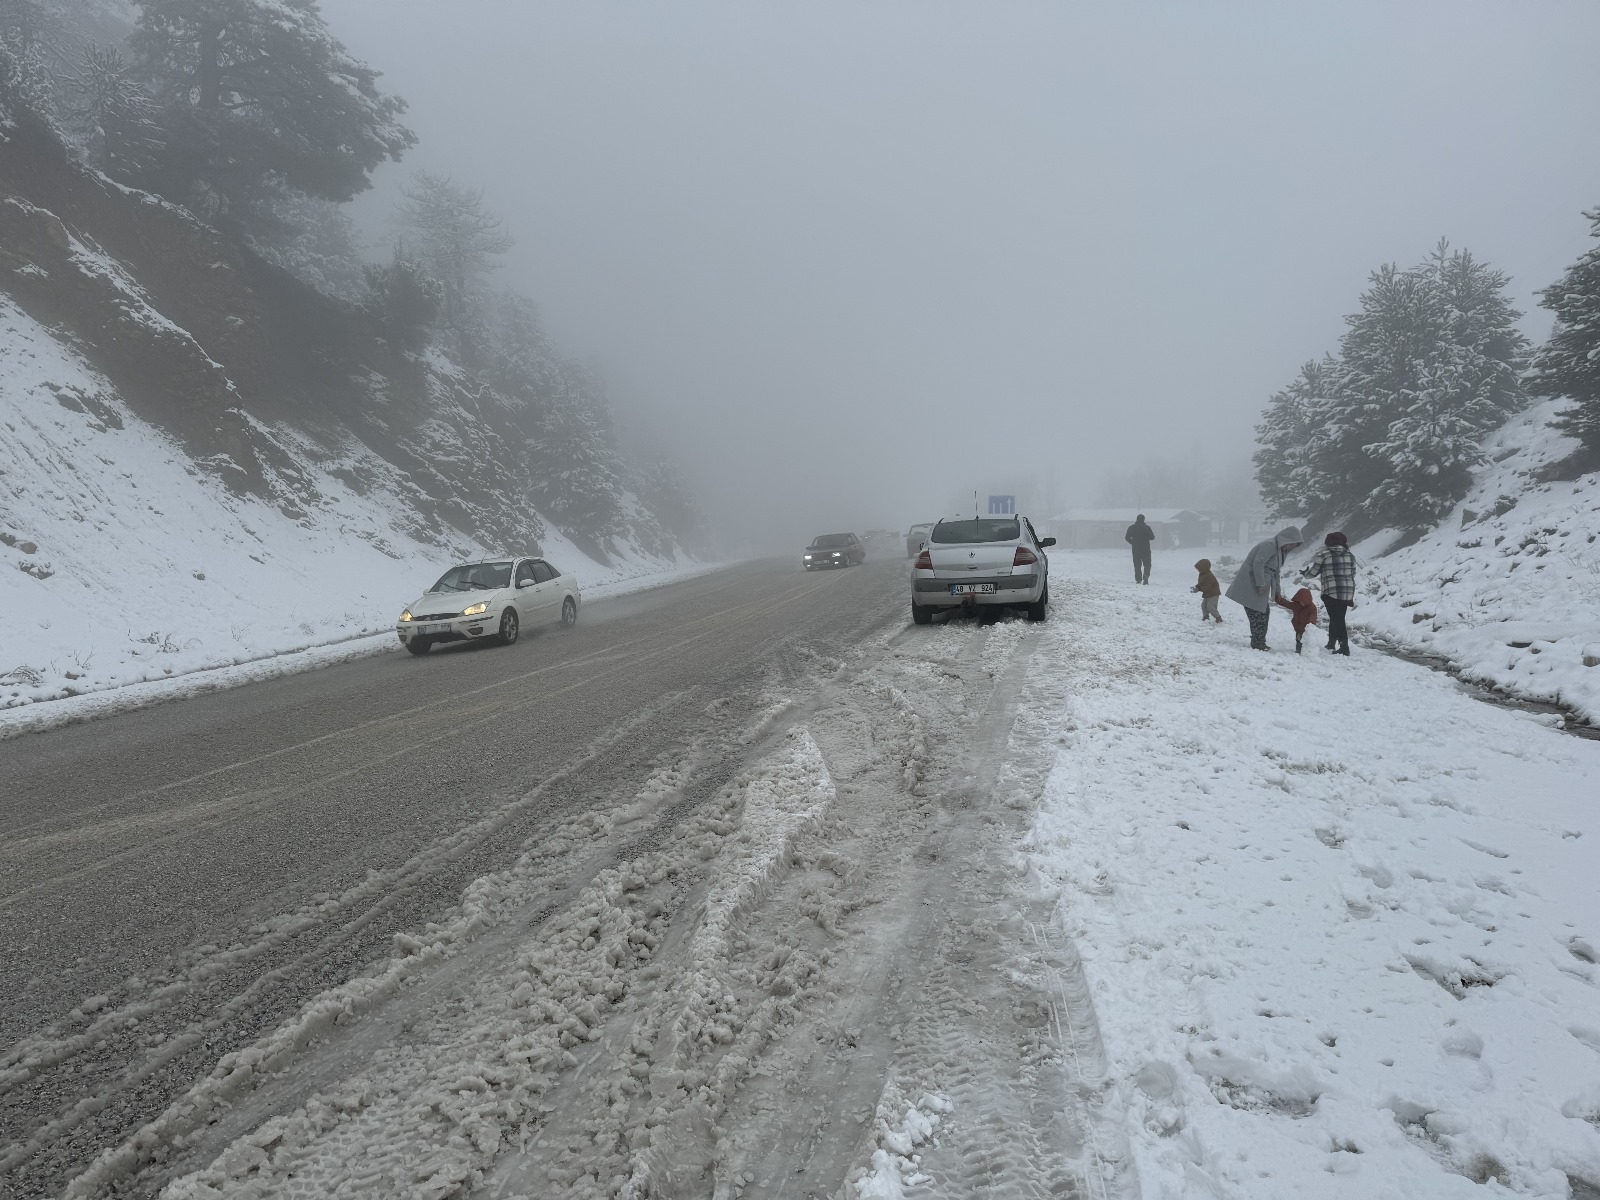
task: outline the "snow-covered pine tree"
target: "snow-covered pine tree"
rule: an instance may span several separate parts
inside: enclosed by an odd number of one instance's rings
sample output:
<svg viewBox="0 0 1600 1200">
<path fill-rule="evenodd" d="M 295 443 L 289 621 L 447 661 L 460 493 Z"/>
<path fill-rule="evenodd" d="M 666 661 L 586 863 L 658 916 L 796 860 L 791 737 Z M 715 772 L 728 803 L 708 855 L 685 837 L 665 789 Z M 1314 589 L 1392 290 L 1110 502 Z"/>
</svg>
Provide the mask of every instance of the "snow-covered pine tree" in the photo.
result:
<svg viewBox="0 0 1600 1200">
<path fill-rule="evenodd" d="M 353 57 L 329 31 L 314 0 L 137 0 L 139 15 L 130 43 L 138 66 L 160 105 L 164 140 L 162 151 L 137 181 L 215 221 L 247 223 L 265 180 L 274 179 L 309 196 L 345 201 L 367 187 L 371 171 L 385 159 L 398 159 L 416 138 L 399 120 L 405 102 L 377 89 L 377 72 Z"/>
<path fill-rule="evenodd" d="M 366 288 L 365 306 L 376 318 L 393 346 L 403 352 L 415 352 L 425 347 L 443 302 L 442 286 L 397 252 L 389 265 L 369 265 L 364 268 Z"/>
<path fill-rule="evenodd" d="M 1393 397 L 1400 407 L 1383 436 L 1364 448 L 1385 469 L 1385 478 L 1368 497 L 1363 507 L 1375 521 L 1408 529 L 1436 523 L 1470 489 L 1473 471 L 1483 460 L 1482 443 L 1485 436 L 1528 403 L 1521 379 L 1528 357 L 1528 342 L 1514 324 L 1520 315 L 1505 298 L 1508 276 L 1475 260 L 1468 250 L 1451 251 L 1442 240 L 1428 260 L 1413 270 L 1429 285 L 1420 298 L 1427 304 L 1429 323 L 1437 323 L 1437 343 L 1413 364 L 1414 379 Z"/>
<path fill-rule="evenodd" d="M 1541 291 L 1541 306 L 1553 312 L 1557 323 L 1548 341 L 1538 351 L 1529 383 L 1534 390 L 1573 402 L 1556 418 L 1559 429 L 1582 440 L 1589 449 L 1600 454 L 1600 243 L 1595 244 L 1568 268 L 1560 280 Z M 1600 207 L 1583 214 L 1591 222 L 1591 236 L 1600 240 Z"/>
<path fill-rule="evenodd" d="M 466 299 L 499 264 L 497 260 L 514 244 L 502 221 L 485 206 L 482 190 L 455 185 L 450 178 L 423 170 L 416 173 L 403 191 L 396 215 L 406 250 L 426 271 L 445 286 L 447 300 L 446 319 L 458 323 L 465 315 Z"/>
<path fill-rule="evenodd" d="M 638 474 L 637 483 L 639 497 L 662 525 L 682 546 L 692 552 L 704 547 L 704 522 L 692 489 L 680 470 L 664 459 L 660 459 Z"/>
<path fill-rule="evenodd" d="M 1338 387 L 1338 364 L 1328 355 L 1305 363 L 1294 381 L 1271 397 L 1260 424 L 1256 428 L 1258 448 L 1253 457 L 1260 496 L 1271 511 L 1281 514 L 1320 514 L 1330 506 L 1329 484 L 1318 464 L 1318 450 L 1323 432 L 1328 428 L 1327 412 Z"/>
<path fill-rule="evenodd" d="M 1339 385 L 1307 454 L 1327 482 L 1327 516 L 1352 515 L 1363 525 L 1414 529 L 1433 523 L 1465 493 L 1481 456 L 1482 438 L 1527 403 L 1521 380 L 1529 346 L 1514 324 L 1520 315 L 1506 299 L 1507 276 L 1441 241 L 1426 261 L 1406 271 L 1390 263 L 1375 272 L 1341 342 Z"/>
<path fill-rule="evenodd" d="M 1429 261 L 1441 292 L 1449 343 L 1466 351 L 1466 358 L 1452 360 L 1466 373 L 1473 405 L 1483 404 L 1482 414 L 1490 430 L 1527 407 L 1529 397 L 1523 379 L 1529 363 L 1531 345 L 1516 324 L 1523 314 L 1513 308 L 1506 293 L 1511 277 L 1477 260 L 1469 250 L 1451 250 L 1442 238 Z"/>
<path fill-rule="evenodd" d="M 59 57 L 58 22 L 53 8 L 36 0 L 0 0 L 0 143 L 18 118 L 26 114 L 54 127 L 55 87 L 54 66 Z"/>
<path fill-rule="evenodd" d="M 1395 527 L 1414 530 L 1436 522 L 1470 487 L 1472 469 L 1481 462 L 1483 437 L 1527 404 L 1522 378 L 1530 348 L 1515 324 L 1520 316 L 1506 297 L 1507 276 L 1442 241 L 1423 263 L 1405 271 L 1390 263 L 1375 270 L 1340 343 L 1340 358 L 1304 368 L 1299 380 L 1273 397 L 1258 428 L 1257 477 L 1265 500 L 1283 511 L 1303 511 L 1316 524 L 1351 521 L 1359 528 Z"/>
<path fill-rule="evenodd" d="M 83 158 L 96 168 L 116 178 L 133 178 L 149 167 L 162 146 L 158 108 L 135 74 L 134 67 L 116 47 L 88 43 L 79 54 L 77 62 L 64 87 L 64 121 Z"/>
<path fill-rule="evenodd" d="M 537 442 L 544 436 L 551 421 L 554 399 L 563 389 L 565 369 L 541 326 L 536 303 L 522 294 L 508 290 L 488 295 L 482 303 L 484 344 L 483 373 L 498 392 L 507 398 L 516 425 L 529 440 Z"/>
<path fill-rule="evenodd" d="M 1348 328 L 1340 342 L 1339 387 L 1325 409 L 1312 456 L 1326 482 L 1329 510 L 1344 516 L 1360 512 L 1380 525 L 1388 522 L 1386 514 L 1372 511 L 1367 501 L 1390 479 L 1390 464 L 1374 449 L 1385 443 L 1391 426 L 1409 408 L 1409 398 L 1418 388 L 1422 368 L 1443 344 L 1443 313 L 1429 273 L 1386 263 L 1370 275 L 1368 288 L 1360 298 L 1359 311 L 1346 318 Z"/>
<path fill-rule="evenodd" d="M 1419 366 L 1415 384 L 1397 397 L 1405 408 L 1390 424 L 1382 440 L 1366 448 L 1386 469 L 1388 474 L 1361 506 L 1375 523 L 1414 528 L 1437 523 L 1470 488 L 1473 469 L 1483 462 L 1482 443 L 1485 434 L 1504 421 L 1485 382 L 1493 376 L 1485 367 L 1483 357 L 1465 347 L 1447 344 L 1431 359 Z"/>
<path fill-rule="evenodd" d="M 258 255 L 323 293 L 356 304 L 367 302 L 369 287 L 360 249 L 360 239 L 355 223 L 341 205 L 283 188 L 276 196 L 261 203 L 250 242 Z"/>
<path fill-rule="evenodd" d="M 623 468 L 615 447 L 602 387 L 589 371 L 570 368 L 552 404 L 544 434 L 535 445 L 534 491 L 541 510 L 566 531 L 590 539 L 592 546 L 604 552 L 603 541 L 623 531 L 622 483 Z"/>
</svg>

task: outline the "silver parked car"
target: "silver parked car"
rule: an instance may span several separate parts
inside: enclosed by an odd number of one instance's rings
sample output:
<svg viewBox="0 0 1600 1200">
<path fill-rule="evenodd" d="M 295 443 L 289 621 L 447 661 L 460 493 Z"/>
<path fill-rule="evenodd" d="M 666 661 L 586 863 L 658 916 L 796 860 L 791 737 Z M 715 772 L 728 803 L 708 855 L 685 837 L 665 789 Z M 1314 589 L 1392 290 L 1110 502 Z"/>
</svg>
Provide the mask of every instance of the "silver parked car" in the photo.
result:
<svg viewBox="0 0 1600 1200">
<path fill-rule="evenodd" d="M 575 581 L 541 558 L 506 556 L 453 566 L 423 595 L 400 614 L 396 628 L 399 639 L 412 654 L 425 654 L 433 644 L 457 641 L 496 639 L 507 646 L 517 641 L 522 628 L 558 622 L 567 627 L 576 622 L 582 595 Z"/>
<path fill-rule="evenodd" d="M 1047 547 L 1055 545 L 1055 538 L 1039 538 L 1028 519 L 1021 515 L 939 521 L 928 532 L 925 545 L 912 566 L 912 617 L 917 624 L 929 624 L 937 609 L 1010 607 L 1024 609 L 1031 621 L 1045 620 L 1049 599 Z"/>
</svg>

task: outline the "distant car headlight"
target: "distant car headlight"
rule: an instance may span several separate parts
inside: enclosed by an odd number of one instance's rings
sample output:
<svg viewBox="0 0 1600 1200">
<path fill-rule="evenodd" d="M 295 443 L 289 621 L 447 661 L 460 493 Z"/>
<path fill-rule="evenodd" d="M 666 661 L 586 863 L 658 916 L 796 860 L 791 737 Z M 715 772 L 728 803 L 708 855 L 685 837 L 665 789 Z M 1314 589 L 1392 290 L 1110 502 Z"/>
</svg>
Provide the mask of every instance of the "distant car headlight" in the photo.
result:
<svg viewBox="0 0 1600 1200">
<path fill-rule="evenodd" d="M 400 614 L 399 621 L 403 623 L 413 621 L 413 616 L 408 608 Z"/>
<path fill-rule="evenodd" d="M 809 560 L 813 558 L 813 554 L 809 553 L 804 554 L 804 558 Z"/>
<path fill-rule="evenodd" d="M 479 602 L 464 609 L 462 615 L 468 617 L 482 614 L 486 612 L 488 607 L 487 602 Z"/>
</svg>

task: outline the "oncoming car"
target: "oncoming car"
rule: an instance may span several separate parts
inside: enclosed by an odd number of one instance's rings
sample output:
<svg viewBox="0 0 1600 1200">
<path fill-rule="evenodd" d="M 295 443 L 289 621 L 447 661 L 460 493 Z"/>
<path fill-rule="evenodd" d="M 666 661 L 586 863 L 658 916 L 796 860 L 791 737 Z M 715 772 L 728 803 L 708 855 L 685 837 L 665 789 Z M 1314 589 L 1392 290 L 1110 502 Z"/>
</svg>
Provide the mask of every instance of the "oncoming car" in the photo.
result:
<svg viewBox="0 0 1600 1200">
<path fill-rule="evenodd" d="M 1023 609 L 1031 621 L 1045 620 L 1049 600 L 1047 547 L 1055 545 L 1055 538 L 1039 538 L 1027 518 L 1020 515 L 939 521 L 930 529 L 924 549 L 917 556 L 912 569 L 912 617 L 916 624 L 929 624 L 938 609 L 1007 607 Z"/>
<path fill-rule="evenodd" d="M 866 561 L 866 549 L 861 540 L 853 532 L 820 535 L 813 539 L 803 555 L 803 564 L 808 571 L 823 567 L 833 567 L 857 565 Z"/>
<path fill-rule="evenodd" d="M 522 628 L 558 622 L 567 627 L 576 622 L 582 594 L 575 582 L 541 558 L 506 556 L 458 565 L 447 571 L 426 593 L 402 612 L 397 622 L 397 636 L 411 654 L 425 654 L 434 644 L 494 638 L 507 646 L 517 641 Z"/>
</svg>

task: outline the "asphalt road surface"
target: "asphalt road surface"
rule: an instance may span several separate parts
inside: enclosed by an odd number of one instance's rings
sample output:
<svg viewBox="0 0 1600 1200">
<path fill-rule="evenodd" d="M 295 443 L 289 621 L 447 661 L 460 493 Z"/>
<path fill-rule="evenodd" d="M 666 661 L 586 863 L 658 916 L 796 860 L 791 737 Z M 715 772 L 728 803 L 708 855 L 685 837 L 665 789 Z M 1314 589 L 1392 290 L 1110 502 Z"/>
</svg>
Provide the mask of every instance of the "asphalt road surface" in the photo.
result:
<svg viewBox="0 0 1600 1200">
<path fill-rule="evenodd" d="M 896 560 L 833 573 L 806 574 L 785 563 L 757 563 L 588 607 L 576 629 L 528 635 L 515 647 L 440 648 L 421 659 L 398 653 L 0 742 L 0 1195 L 49 1195 L 163 1109 L 226 1054 L 280 1023 L 317 992 L 350 978 L 388 950 L 396 933 L 423 927 L 474 878 L 505 866 L 543 823 L 627 793 L 660 755 L 749 704 L 793 672 L 905 619 L 903 563 Z M 509 802 L 552 779 L 529 803 Z"/>
</svg>

